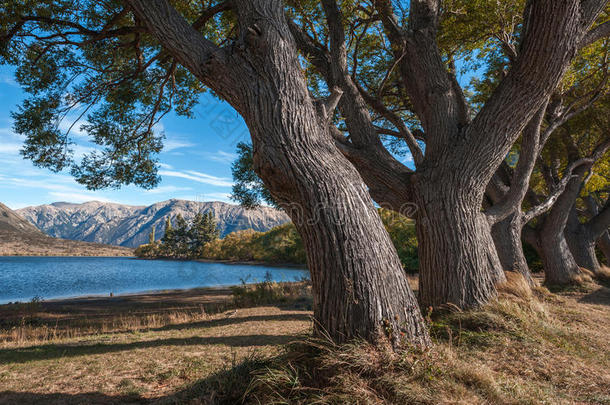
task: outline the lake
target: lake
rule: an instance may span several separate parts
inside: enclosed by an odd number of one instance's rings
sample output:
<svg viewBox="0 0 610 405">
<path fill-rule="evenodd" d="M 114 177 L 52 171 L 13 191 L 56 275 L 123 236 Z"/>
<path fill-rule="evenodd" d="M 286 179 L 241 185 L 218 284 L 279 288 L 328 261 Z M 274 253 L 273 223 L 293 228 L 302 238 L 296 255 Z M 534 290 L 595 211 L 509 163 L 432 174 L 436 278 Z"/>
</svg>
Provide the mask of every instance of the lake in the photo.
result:
<svg viewBox="0 0 610 405">
<path fill-rule="evenodd" d="M 204 287 L 226 286 L 240 284 L 242 280 L 251 283 L 263 281 L 268 273 L 273 281 L 295 281 L 310 276 L 306 269 L 251 265 L 178 261 L 144 260 L 131 258 L 85 257 L 0 257 L 0 304 L 15 301 L 29 301 L 36 296 L 44 299 L 63 298 L 88 295 L 104 295 L 173 289 L 184 289 Z"/>
</svg>

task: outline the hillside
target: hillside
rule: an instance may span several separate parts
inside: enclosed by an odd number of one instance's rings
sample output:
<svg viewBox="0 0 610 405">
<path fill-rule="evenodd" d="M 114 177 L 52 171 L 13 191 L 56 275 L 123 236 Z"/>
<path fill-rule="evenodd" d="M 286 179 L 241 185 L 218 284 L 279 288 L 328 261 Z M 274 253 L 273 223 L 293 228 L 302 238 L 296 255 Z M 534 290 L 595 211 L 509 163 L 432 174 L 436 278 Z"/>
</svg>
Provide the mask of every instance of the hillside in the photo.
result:
<svg viewBox="0 0 610 405">
<path fill-rule="evenodd" d="M 198 202 L 173 199 L 148 206 L 131 206 L 111 203 L 89 202 L 83 204 L 57 203 L 20 209 L 18 213 L 50 236 L 69 239 L 131 247 L 135 247 L 148 242 L 148 235 L 154 227 L 157 239 L 161 238 L 164 233 L 165 220 L 168 216 L 173 220 L 180 214 L 189 221 L 198 212 L 212 210 L 217 220 L 222 236 L 235 231 L 246 229 L 252 229 L 256 231 L 266 231 L 289 220 L 285 213 L 265 206 L 252 210 L 247 210 L 237 205 L 220 202 Z"/>
<path fill-rule="evenodd" d="M 134 252 L 130 249 L 113 246 L 69 240 L 59 239 L 47 236 L 26 220 L 8 207 L 0 202 L 0 256 L 13 255 L 18 255 L 81 256 L 131 256 Z"/>
</svg>

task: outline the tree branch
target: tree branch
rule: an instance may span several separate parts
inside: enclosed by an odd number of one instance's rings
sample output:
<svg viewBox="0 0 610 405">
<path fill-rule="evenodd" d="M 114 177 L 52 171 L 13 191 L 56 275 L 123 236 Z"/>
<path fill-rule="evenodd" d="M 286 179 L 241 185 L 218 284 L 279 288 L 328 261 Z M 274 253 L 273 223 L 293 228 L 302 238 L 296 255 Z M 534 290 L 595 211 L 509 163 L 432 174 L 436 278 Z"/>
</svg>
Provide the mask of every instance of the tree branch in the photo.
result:
<svg viewBox="0 0 610 405">
<path fill-rule="evenodd" d="M 501 203 L 495 205 L 488 209 L 486 213 L 489 222 L 493 224 L 500 222 L 521 206 L 523 200 L 528 190 L 530 177 L 534 169 L 537 157 L 539 153 L 540 129 L 545 113 L 547 103 L 539 110 L 526 127 L 523 132 L 523 140 L 518 162 L 512 176 L 510 189 L 503 199 Z"/>
<path fill-rule="evenodd" d="M 224 11 L 231 9 L 231 4 L 230 0 L 226 0 L 219 3 L 207 9 L 194 21 L 192 25 L 194 29 L 198 30 L 204 26 L 207 22 L 217 14 Z"/>
<path fill-rule="evenodd" d="M 524 224 L 543 214 L 553 207 L 555 203 L 564 192 L 567 186 L 571 180 L 574 180 L 580 176 L 576 175 L 572 175 L 573 171 L 578 167 L 585 164 L 590 163 L 590 159 L 579 159 L 568 166 L 561 181 L 556 185 L 554 189 L 543 202 L 527 211 L 522 216 Z"/>
<path fill-rule="evenodd" d="M 547 211 L 552 207 L 553 211 L 550 215 L 554 216 L 549 222 L 554 224 L 559 227 L 563 227 L 568 218 L 569 212 L 578 197 L 583 181 L 578 179 L 584 175 L 586 170 L 591 168 L 595 162 L 602 158 L 606 152 L 610 149 L 610 139 L 608 139 L 598 145 L 589 157 L 579 159 L 570 163 L 566 169 L 562 178 L 546 200 L 541 204 L 524 214 L 523 218 L 525 223 Z M 573 176 L 573 171 L 577 169 L 581 172 Z"/>
<path fill-rule="evenodd" d="M 144 23 L 147 29 L 159 42 L 167 52 L 173 56 L 186 68 L 201 81 L 229 101 L 237 99 L 235 94 L 238 90 L 234 88 L 232 77 L 232 64 L 227 63 L 227 56 L 224 50 L 205 38 L 179 14 L 167 0 L 124 0 Z"/>
<path fill-rule="evenodd" d="M 529 3 L 526 11 L 524 32 L 518 59 L 468 128 L 464 150 L 477 165 L 471 169 L 491 177 L 495 168 L 488 162 L 503 159 L 515 140 L 532 117 L 552 94 L 579 47 L 582 32 L 592 24 L 599 11 L 589 15 L 589 20 L 583 21 L 581 14 L 581 0 L 567 0 L 559 2 L 552 0 L 541 0 Z M 477 159 L 484 154 L 487 159 Z"/>
<path fill-rule="evenodd" d="M 374 97 L 365 90 L 356 82 L 355 83 L 360 93 L 367 102 L 376 112 L 380 114 L 393 124 L 398 130 L 401 138 L 404 139 L 413 157 L 416 167 L 423 163 L 424 155 L 422 150 L 413 134 L 408 128 L 402 119 L 396 114 L 391 111 L 378 99 Z"/>
<path fill-rule="evenodd" d="M 590 233 L 595 238 L 593 239 L 598 239 L 603 233 L 607 231 L 610 226 L 610 196 L 606 201 L 605 205 L 602 210 L 589 220 L 585 226 Z"/>
<path fill-rule="evenodd" d="M 411 1 L 411 5 L 408 30 L 403 30 L 399 24 L 390 0 L 376 0 L 374 4 L 383 24 L 386 35 L 391 45 L 393 55 L 399 66 L 401 79 L 414 109 L 427 135 L 426 155 L 434 156 L 437 152 L 441 153 L 448 140 L 457 135 L 462 127 L 466 125 L 468 107 L 460 87 L 448 71 L 437 44 L 436 35 L 440 0 L 419 0 Z"/>
</svg>

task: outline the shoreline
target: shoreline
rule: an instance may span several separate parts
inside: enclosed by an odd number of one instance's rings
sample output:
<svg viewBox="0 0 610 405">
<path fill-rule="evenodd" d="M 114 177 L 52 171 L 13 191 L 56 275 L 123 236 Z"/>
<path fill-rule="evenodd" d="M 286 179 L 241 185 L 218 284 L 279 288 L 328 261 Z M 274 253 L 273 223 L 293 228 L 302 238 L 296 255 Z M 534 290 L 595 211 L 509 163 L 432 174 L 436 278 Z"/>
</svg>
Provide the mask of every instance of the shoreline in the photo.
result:
<svg viewBox="0 0 610 405">
<path fill-rule="evenodd" d="M 84 295 L 44 299 L 40 302 L 45 305 L 69 305 L 94 302 L 102 306 L 117 304 L 126 301 L 138 301 L 143 300 L 162 301 L 162 298 L 168 298 L 205 297 L 221 295 L 232 295 L 231 286 L 213 286 L 211 287 L 201 287 L 181 289 L 150 290 L 146 291 L 120 293 L 112 296 L 97 294 L 90 294 Z M 24 304 L 28 304 L 30 301 L 17 301 L 9 303 L 0 303 L 0 309 L 6 308 L 15 305 Z"/>
<path fill-rule="evenodd" d="M 163 301 L 167 299 L 205 298 L 219 295 L 228 296 L 232 295 L 232 287 L 240 286 L 242 284 L 234 284 L 230 285 L 224 285 L 204 287 L 152 290 L 147 290 L 114 294 L 111 296 L 108 294 L 88 294 L 82 295 L 42 299 L 41 303 L 47 305 L 69 305 L 94 302 L 103 306 L 107 305 L 111 306 L 126 301 Z M 18 301 L 0 302 L 0 310 L 11 306 L 27 304 L 31 302 L 30 300 Z M 280 281 L 276 283 L 298 283 L 302 281 Z"/>
<path fill-rule="evenodd" d="M 306 264 L 284 263 L 257 261 L 226 260 L 218 259 L 184 259 L 162 258 L 150 258 L 140 257 L 133 255 L 128 256 L 116 255 L 60 255 L 56 254 L 50 255 L 22 254 L 0 254 L 0 258 L 26 258 L 30 257 L 37 258 L 41 257 L 54 258 L 113 258 L 130 259 L 155 261 L 156 260 L 165 261 L 188 262 L 188 261 L 206 263 L 215 263 L 233 265 L 248 265 L 257 266 L 280 267 L 296 268 L 301 269 L 308 269 Z"/>
<path fill-rule="evenodd" d="M 304 269 L 308 270 L 307 264 L 283 263 L 256 261 L 228 260 L 218 259 L 183 259 L 165 258 L 161 257 L 157 258 L 150 258 L 134 256 L 135 259 L 142 260 L 148 260 L 153 261 L 157 260 L 164 261 L 168 261 L 189 262 L 187 261 L 206 263 L 215 263 L 233 265 L 248 265 L 257 266 L 280 267 L 296 268 L 300 269 Z"/>
</svg>

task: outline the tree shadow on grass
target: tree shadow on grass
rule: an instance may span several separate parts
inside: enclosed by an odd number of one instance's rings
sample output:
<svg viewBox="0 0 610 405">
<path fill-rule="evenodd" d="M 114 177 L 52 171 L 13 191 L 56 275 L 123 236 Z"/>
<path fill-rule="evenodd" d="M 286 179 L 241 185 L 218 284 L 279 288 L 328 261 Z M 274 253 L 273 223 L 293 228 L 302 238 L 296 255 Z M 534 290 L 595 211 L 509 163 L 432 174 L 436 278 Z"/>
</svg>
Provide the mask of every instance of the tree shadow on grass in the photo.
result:
<svg viewBox="0 0 610 405">
<path fill-rule="evenodd" d="M 603 286 L 587 294 L 578 300 L 583 303 L 599 305 L 603 305 L 610 306 L 610 288 Z"/>
<path fill-rule="evenodd" d="M 295 335 L 261 335 L 223 336 L 176 338 L 160 339 L 148 341 L 140 341 L 128 343 L 122 343 L 82 345 L 67 345 L 51 344 L 20 348 L 0 349 L 0 364 L 16 364 L 34 361 L 91 355 L 112 353 L 137 349 L 167 346 L 223 345 L 237 347 L 266 346 L 270 345 L 275 346 L 288 343 L 300 337 Z"/>
<path fill-rule="evenodd" d="M 250 322 L 284 321 L 311 321 L 311 315 L 307 313 L 301 314 L 291 314 L 269 315 L 254 315 L 242 317 L 237 316 L 229 318 L 214 319 L 208 320 L 177 324 L 167 325 L 162 327 L 147 329 L 149 331 L 164 331 L 181 330 L 196 329 L 214 327 Z"/>
<path fill-rule="evenodd" d="M 6 392 L 0 392 L 0 405 L 110 405 L 128 405 L 145 404 L 150 402 L 136 396 L 113 396 L 100 393 L 88 393 L 74 394 L 54 393 L 46 394 L 23 392 L 4 391 Z"/>
</svg>

